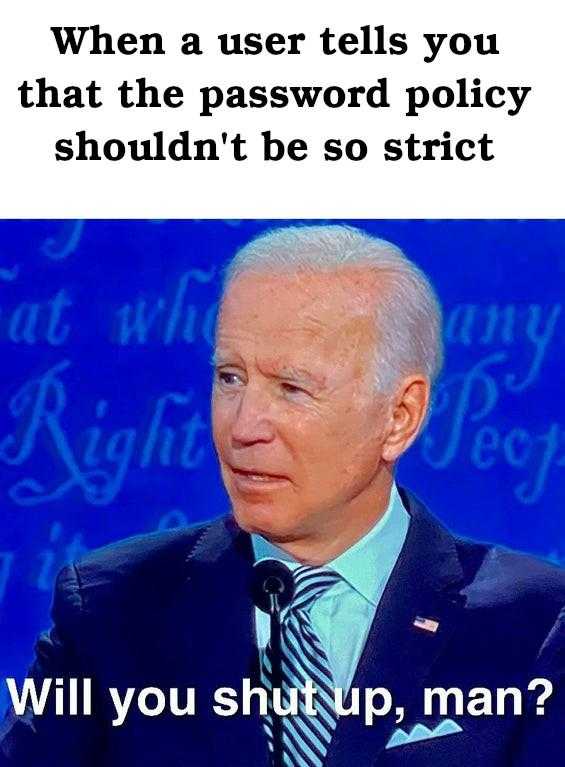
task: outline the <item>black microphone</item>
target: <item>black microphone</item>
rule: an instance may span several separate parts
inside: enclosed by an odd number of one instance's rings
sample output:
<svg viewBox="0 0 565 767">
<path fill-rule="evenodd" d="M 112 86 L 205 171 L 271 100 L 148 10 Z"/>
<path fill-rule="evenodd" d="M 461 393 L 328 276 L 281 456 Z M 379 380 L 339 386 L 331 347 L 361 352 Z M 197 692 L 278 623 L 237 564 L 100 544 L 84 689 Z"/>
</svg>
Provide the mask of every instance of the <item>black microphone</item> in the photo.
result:
<svg viewBox="0 0 565 767">
<path fill-rule="evenodd" d="M 282 687 L 281 623 L 280 618 L 281 612 L 292 600 L 295 589 L 294 578 L 291 570 L 282 562 L 272 559 L 267 559 L 258 562 L 254 565 L 251 586 L 251 593 L 254 604 L 261 610 L 270 615 L 270 642 L 272 695 L 277 688 L 281 695 Z M 281 716 L 276 713 L 273 705 L 272 710 L 272 727 L 273 767 L 283 767 L 283 721 Z"/>
<path fill-rule="evenodd" d="M 254 604 L 262 611 L 271 614 L 274 608 L 280 612 L 290 603 L 294 594 L 294 578 L 291 570 L 283 562 L 273 559 L 264 559 L 254 564 L 251 586 L 251 593 Z"/>
</svg>

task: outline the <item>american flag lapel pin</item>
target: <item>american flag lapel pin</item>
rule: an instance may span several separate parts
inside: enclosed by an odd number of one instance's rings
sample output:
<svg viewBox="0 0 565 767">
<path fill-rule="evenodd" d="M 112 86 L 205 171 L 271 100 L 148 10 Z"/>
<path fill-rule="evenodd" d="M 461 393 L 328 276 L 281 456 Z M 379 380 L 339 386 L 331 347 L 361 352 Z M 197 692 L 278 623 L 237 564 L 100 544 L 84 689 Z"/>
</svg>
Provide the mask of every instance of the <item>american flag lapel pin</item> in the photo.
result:
<svg viewBox="0 0 565 767">
<path fill-rule="evenodd" d="M 420 617 L 422 616 L 416 616 L 413 622 L 413 626 L 422 630 L 432 633 L 436 633 L 439 627 L 439 622 L 430 618 Z"/>
</svg>

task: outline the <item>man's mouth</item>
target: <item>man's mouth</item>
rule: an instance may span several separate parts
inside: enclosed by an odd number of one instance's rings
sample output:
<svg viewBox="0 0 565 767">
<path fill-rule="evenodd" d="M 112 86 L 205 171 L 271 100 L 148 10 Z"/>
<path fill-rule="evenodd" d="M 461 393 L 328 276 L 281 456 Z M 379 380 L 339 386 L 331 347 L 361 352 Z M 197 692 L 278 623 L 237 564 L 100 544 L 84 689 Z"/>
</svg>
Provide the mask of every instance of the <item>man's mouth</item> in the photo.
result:
<svg viewBox="0 0 565 767">
<path fill-rule="evenodd" d="M 230 466 L 231 471 L 236 477 L 248 482 L 267 483 L 287 481 L 288 477 L 282 475 L 265 472 L 255 468 L 246 469 Z"/>
</svg>

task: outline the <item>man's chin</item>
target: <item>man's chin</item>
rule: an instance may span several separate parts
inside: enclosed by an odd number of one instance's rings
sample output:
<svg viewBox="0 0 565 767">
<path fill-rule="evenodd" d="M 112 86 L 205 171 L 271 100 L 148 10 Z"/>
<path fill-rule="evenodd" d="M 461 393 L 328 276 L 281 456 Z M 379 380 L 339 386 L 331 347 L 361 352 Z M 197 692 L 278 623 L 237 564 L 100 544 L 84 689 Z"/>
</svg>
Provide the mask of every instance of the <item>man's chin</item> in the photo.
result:
<svg viewBox="0 0 565 767">
<path fill-rule="evenodd" d="M 295 539 L 296 535 L 295 527 L 289 518 L 288 511 L 279 509 L 275 506 L 259 506 L 253 505 L 251 508 L 234 503 L 232 511 L 235 520 L 240 528 L 248 533 L 260 535 L 276 545 Z"/>
</svg>

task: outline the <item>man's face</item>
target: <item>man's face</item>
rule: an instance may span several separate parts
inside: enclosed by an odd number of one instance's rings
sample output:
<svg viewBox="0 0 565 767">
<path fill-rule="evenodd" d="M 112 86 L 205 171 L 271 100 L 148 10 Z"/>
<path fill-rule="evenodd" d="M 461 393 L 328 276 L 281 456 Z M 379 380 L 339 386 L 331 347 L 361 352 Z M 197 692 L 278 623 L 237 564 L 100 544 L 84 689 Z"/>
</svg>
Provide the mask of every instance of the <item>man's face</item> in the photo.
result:
<svg viewBox="0 0 565 767">
<path fill-rule="evenodd" d="M 276 543 L 313 539 L 340 527 L 359 498 L 370 497 L 380 464 L 383 438 L 383 400 L 375 391 L 375 348 L 377 341 L 373 311 L 381 287 L 367 270 L 350 267 L 337 273 L 242 274 L 231 284 L 224 299 L 218 322 L 212 410 L 214 439 L 224 481 L 239 525 L 249 532 L 256 532 Z"/>
</svg>

